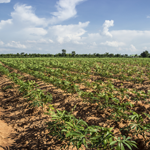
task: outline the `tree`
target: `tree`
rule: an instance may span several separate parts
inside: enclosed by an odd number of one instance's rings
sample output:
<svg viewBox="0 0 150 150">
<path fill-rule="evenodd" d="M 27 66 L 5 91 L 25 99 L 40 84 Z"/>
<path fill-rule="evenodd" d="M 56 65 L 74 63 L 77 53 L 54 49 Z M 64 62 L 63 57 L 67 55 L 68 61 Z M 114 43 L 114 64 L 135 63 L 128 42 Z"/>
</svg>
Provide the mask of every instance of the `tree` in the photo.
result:
<svg viewBox="0 0 150 150">
<path fill-rule="evenodd" d="M 96 53 L 95 54 L 94 52 L 93 57 L 96 57 Z"/>
<path fill-rule="evenodd" d="M 80 57 L 80 55 L 76 54 L 76 57 Z"/>
<path fill-rule="evenodd" d="M 66 54 L 66 57 L 70 58 L 72 55 L 73 54 L 70 53 Z"/>
<path fill-rule="evenodd" d="M 72 56 L 75 56 L 76 55 L 75 51 L 72 51 Z"/>
<path fill-rule="evenodd" d="M 88 55 L 89 59 L 91 56 L 90 52 Z"/>
<path fill-rule="evenodd" d="M 99 57 L 101 55 L 97 53 L 96 56 L 97 57 Z"/>
<path fill-rule="evenodd" d="M 121 57 L 121 54 L 115 54 L 115 57 Z"/>
<path fill-rule="evenodd" d="M 58 56 L 60 57 L 64 54 L 59 53 L 58 52 Z"/>
<path fill-rule="evenodd" d="M 109 54 L 109 57 L 114 57 L 114 54 L 110 53 L 112 54 Z"/>
<path fill-rule="evenodd" d="M 62 56 L 66 56 L 66 50 L 64 49 L 62 49 Z"/>
<path fill-rule="evenodd" d="M 22 52 L 21 55 L 24 55 L 24 52 Z"/>
<path fill-rule="evenodd" d="M 27 53 L 23 55 L 25 56 L 26 58 L 28 54 Z"/>
<path fill-rule="evenodd" d="M 103 55 L 106 57 L 108 57 L 109 53 L 107 52 Z"/>
<path fill-rule="evenodd" d="M 150 54 L 149 54 L 147 50 L 140 54 L 142 57 L 149 57 Z"/>
</svg>

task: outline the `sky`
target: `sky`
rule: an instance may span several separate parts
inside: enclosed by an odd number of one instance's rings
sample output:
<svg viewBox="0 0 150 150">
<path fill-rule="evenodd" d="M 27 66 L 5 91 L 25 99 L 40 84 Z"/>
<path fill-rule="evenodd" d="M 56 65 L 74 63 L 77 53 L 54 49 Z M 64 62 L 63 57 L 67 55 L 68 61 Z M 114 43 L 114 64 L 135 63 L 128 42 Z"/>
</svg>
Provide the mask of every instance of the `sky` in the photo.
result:
<svg viewBox="0 0 150 150">
<path fill-rule="evenodd" d="M 130 55 L 135 54 L 139 55 L 146 50 L 150 53 L 150 1 L 146 0 L 0 0 L 0 54 L 15 54 L 23 52 L 29 54 L 35 53 L 38 54 L 55 54 L 62 53 L 62 49 L 66 49 L 66 53 L 72 53 L 73 50 L 78 54 L 92 54 L 96 53 L 103 54 L 107 53 L 120 54 L 126 54 Z"/>
</svg>

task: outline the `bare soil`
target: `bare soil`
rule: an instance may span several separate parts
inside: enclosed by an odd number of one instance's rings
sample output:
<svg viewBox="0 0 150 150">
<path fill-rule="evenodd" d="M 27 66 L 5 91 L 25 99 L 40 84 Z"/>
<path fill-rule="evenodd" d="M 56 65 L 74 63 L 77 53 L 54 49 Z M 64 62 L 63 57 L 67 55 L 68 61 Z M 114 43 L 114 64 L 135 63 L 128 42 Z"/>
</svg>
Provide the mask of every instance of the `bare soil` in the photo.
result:
<svg viewBox="0 0 150 150">
<path fill-rule="evenodd" d="M 45 123 L 45 122 L 52 121 L 50 116 L 43 113 L 44 112 L 42 108 L 37 108 L 39 107 L 33 108 L 29 107 L 29 102 L 27 102 L 25 98 L 22 97 L 19 93 L 17 89 L 8 89 L 4 92 L 3 90 L 2 92 L 2 87 L 12 84 L 12 82 L 4 75 L 3 74 L 0 78 L 0 131 L 0 150 L 59 150 L 61 146 L 62 146 L 64 142 L 58 141 L 47 133 L 50 131 L 46 128 L 48 127 Z M 71 150 L 72 146 L 71 147 L 70 145 L 69 150 Z M 76 150 L 76 147 L 72 149 L 74 150 Z"/>
</svg>

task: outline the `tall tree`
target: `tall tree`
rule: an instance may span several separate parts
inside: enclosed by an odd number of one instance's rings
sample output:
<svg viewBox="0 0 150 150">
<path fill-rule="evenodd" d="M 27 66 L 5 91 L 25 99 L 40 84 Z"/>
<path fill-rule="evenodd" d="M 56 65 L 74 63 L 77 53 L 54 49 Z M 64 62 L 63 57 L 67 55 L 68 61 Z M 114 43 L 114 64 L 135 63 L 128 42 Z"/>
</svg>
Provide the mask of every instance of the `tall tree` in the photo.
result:
<svg viewBox="0 0 150 150">
<path fill-rule="evenodd" d="M 62 49 L 62 56 L 66 56 L 66 50 L 64 49 Z"/>
<path fill-rule="evenodd" d="M 24 52 L 21 52 L 21 55 L 24 55 Z"/>
<path fill-rule="evenodd" d="M 75 54 L 75 51 L 72 51 L 72 56 L 75 56 L 76 52 Z"/>
<path fill-rule="evenodd" d="M 108 55 L 110 56 L 108 57 L 114 57 L 114 54 L 112 53 Z"/>
</svg>

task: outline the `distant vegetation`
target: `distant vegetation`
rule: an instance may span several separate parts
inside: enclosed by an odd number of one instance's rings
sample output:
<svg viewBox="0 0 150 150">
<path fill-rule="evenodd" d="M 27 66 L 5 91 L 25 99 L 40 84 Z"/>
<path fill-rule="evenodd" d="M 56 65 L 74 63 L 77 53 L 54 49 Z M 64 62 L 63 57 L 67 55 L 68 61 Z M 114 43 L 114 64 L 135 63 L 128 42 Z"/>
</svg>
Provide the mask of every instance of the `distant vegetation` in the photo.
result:
<svg viewBox="0 0 150 150">
<path fill-rule="evenodd" d="M 150 58 L 150 53 L 146 50 L 139 55 L 135 54 L 134 55 L 122 54 L 124 55 L 118 54 L 114 54 L 110 53 L 110 55 L 107 51 L 105 54 L 93 53 L 95 54 L 76 54 L 75 50 L 74 52 L 73 50 L 71 54 L 67 54 L 65 49 L 62 49 L 62 53 L 54 54 L 37 54 L 35 53 L 31 54 L 27 54 L 26 52 L 26 54 L 23 52 L 19 54 L 20 53 L 14 54 L 0 54 L 0 58 L 27 58 L 42 57 L 60 57 L 73 58 L 71 57 L 80 58 L 102 58 L 107 57 L 114 58 L 112 57 L 116 58 L 115 57 L 119 58 L 119 57 L 123 58 L 121 57 L 128 58 Z"/>
</svg>

